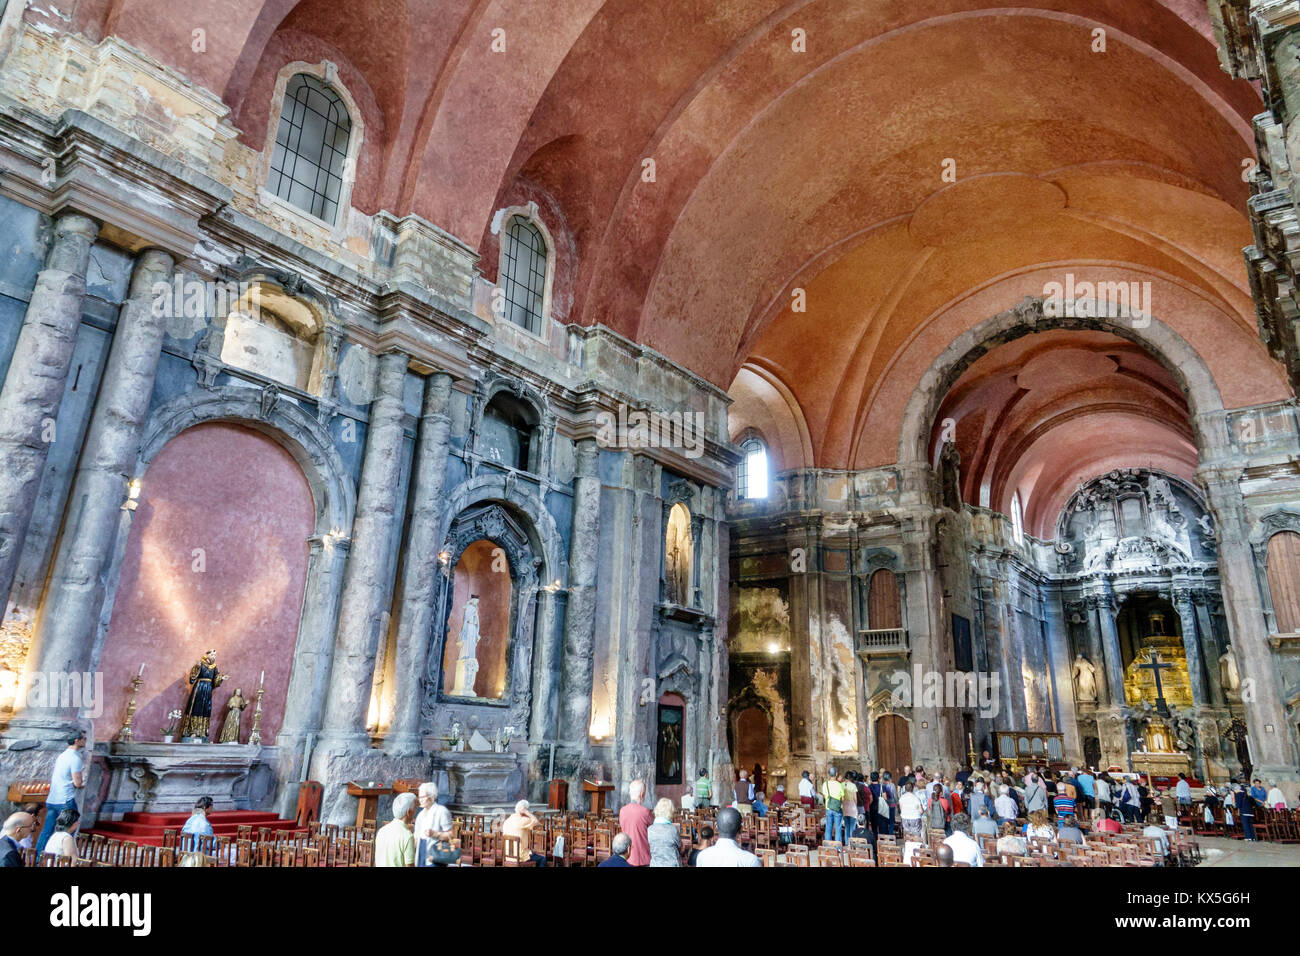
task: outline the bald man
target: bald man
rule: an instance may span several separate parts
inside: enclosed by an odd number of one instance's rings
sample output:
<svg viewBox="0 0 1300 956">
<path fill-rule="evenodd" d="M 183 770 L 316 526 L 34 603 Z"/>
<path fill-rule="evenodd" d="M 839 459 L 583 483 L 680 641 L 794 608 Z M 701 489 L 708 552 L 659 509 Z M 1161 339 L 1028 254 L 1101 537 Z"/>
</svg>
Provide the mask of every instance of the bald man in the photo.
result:
<svg viewBox="0 0 1300 956">
<path fill-rule="evenodd" d="M 23 812 L 17 812 L 10 815 L 3 824 L 3 832 L 0 836 L 0 867 L 24 867 L 23 856 L 18 843 L 35 829 L 35 818 L 30 814 Z"/>
</svg>

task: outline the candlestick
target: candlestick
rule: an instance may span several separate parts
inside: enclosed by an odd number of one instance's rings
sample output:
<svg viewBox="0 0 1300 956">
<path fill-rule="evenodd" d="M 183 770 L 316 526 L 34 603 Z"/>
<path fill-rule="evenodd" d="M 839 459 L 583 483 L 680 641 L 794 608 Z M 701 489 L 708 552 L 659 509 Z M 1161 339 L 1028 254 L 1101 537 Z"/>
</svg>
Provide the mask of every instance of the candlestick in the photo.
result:
<svg viewBox="0 0 1300 956">
<path fill-rule="evenodd" d="M 257 694 L 253 725 L 248 742 L 251 745 L 260 745 L 261 741 L 260 726 L 260 720 L 262 713 L 262 699 L 264 690 L 260 685 Z"/>
<path fill-rule="evenodd" d="M 143 682 L 142 676 L 138 675 L 131 680 L 132 694 L 128 703 L 125 721 L 119 736 L 120 741 L 129 743 L 133 737 L 132 724 L 137 705 L 138 692 Z"/>
<path fill-rule="evenodd" d="M 265 674 L 264 670 L 260 673 L 259 684 L 259 688 L 264 685 L 264 678 Z"/>
<path fill-rule="evenodd" d="M 138 676 L 142 677 L 144 668 L 145 668 L 145 663 L 142 662 L 139 669 Z"/>
</svg>

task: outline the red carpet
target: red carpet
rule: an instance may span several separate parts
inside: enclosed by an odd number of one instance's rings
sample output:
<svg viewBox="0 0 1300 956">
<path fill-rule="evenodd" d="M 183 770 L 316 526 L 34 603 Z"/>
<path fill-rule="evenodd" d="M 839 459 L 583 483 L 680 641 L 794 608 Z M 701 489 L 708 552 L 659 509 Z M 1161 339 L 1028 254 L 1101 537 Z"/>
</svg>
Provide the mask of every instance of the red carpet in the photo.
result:
<svg viewBox="0 0 1300 956">
<path fill-rule="evenodd" d="M 141 844 L 161 846 L 165 829 L 180 830 L 189 818 L 189 813 L 141 813 L 127 813 L 121 821 L 101 821 L 85 832 L 119 840 L 128 840 Z M 207 815 L 216 835 L 235 837 L 239 826 L 251 826 L 256 830 L 263 827 L 275 830 L 293 831 L 297 828 L 294 820 L 280 819 L 272 812 L 238 811 L 215 811 Z"/>
</svg>

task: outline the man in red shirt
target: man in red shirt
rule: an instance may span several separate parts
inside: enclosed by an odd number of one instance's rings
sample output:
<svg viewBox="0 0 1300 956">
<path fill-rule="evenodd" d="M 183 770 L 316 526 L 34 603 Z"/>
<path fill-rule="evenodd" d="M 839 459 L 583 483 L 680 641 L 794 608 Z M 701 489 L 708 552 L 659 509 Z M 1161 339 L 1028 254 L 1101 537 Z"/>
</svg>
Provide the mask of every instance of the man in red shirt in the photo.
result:
<svg viewBox="0 0 1300 956">
<path fill-rule="evenodd" d="M 630 802 L 624 805 L 619 812 L 620 830 L 629 836 L 632 842 L 632 848 L 628 863 L 635 867 L 650 865 L 650 853 L 648 841 L 648 828 L 653 822 L 653 815 L 649 809 L 642 804 L 646 790 L 645 782 L 635 779 L 629 786 Z"/>
</svg>

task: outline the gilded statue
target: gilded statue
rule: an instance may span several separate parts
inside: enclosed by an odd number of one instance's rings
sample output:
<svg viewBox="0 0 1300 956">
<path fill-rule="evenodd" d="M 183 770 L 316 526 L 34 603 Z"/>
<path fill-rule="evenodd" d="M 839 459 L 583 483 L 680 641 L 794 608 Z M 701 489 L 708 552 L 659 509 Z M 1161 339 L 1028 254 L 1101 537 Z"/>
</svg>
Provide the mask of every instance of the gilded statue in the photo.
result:
<svg viewBox="0 0 1300 956">
<path fill-rule="evenodd" d="M 238 744 L 240 740 L 240 723 L 243 709 L 247 706 L 248 700 L 242 696 L 242 689 L 237 688 L 234 693 L 229 699 L 226 706 L 226 715 L 219 739 L 220 743 L 233 743 Z"/>
<path fill-rule="evenodd" d="M 213 691 L 225 680 L 216 667 L 216 649 L 210 649 L 203 656 L 200 661 L 191 668 L 188 677 L 190 688 L 185 704 L 182 709 L 181 738 L 208 738 L 211 716 Z"/>
</svg>

